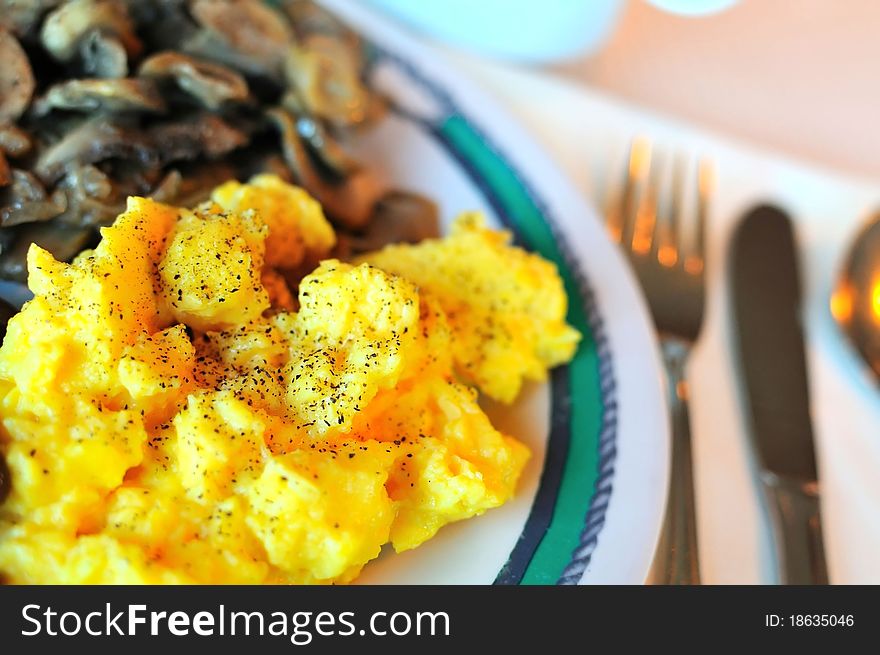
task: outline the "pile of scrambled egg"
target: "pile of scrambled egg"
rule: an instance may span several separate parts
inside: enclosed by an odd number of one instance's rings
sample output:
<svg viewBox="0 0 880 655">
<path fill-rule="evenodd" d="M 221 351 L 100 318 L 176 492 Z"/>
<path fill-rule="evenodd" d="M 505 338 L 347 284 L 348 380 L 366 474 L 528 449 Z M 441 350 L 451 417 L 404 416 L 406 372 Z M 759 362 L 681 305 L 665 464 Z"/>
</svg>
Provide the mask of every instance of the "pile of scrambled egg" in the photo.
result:
<svg viewBox="0 0 880 655">
<path fill-rule="evenodd" d="M 0 352 L 0 446 L 11 472 L 12 492 L 0 509 L 0 574 L 13 583 L 347 583 L 389 542 L 398 551 L 416 547 L 448 523 L 477 515 L 510 499 L 529 452 L 522 444 L 496 430 L 477 403 L 478 390 L 501 401 L 513 401 L 524 379 L 543 379 L 549 367 L 572 358 L 580 335 L 565 323 L 566 297 L 554 265 L 510 245 L 505 234 L 487 229 L 477 214 L 459 218 L 450 237 L 414 245 L 395 245 L 351 263 L 326 258 L 337 240 L 319 205 L 303 191 L 268 175 L 244 183 L 230 182 L 216 189 L 210 202 L 190 211 L 134 197 L 96 248 L 66 265 L 35 245 L 28 255 L 29 285 L 35 296 L 11 322 Z M 291 270 L 311 264 L 315 270 L 291 285 Z"/>
</svg>

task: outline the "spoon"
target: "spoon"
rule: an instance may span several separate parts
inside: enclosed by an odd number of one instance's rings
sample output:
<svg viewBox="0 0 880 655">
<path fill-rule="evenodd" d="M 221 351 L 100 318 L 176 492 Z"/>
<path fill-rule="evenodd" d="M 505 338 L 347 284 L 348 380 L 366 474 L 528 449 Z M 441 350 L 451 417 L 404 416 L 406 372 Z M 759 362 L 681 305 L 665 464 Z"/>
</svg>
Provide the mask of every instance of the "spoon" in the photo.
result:
<svg viewBox="0 0 880 655">
<path fill-rule="evenodd" d="M 857 236 L 850 248 L 830 299 L 830 310 L 833 318 L 877 378 L 880 379 L 880 213 L 874 215 Z"/>
</svg>

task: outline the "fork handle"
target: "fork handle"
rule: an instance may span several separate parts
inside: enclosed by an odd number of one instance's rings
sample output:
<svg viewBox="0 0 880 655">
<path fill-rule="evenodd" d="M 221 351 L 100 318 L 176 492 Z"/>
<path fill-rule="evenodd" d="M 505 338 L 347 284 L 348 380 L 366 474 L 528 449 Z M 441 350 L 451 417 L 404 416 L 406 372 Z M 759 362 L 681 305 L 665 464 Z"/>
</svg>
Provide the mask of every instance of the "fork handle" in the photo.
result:
<svg viewBox="0 0 880 655">
<path fill-rule="evenodd" d="M 690 584 L 700 584 L 692 458 L 692 448 L 688 404 L 688 392 L 684 372 L 691 346 L 690 342 L 665 336 L 660 342 L 667 376 L 671 427 L 671 462 L 669 492 L 666 513 L 654 562 L 653 581 L 658 584 L 677 585 Z"/>
</svg>

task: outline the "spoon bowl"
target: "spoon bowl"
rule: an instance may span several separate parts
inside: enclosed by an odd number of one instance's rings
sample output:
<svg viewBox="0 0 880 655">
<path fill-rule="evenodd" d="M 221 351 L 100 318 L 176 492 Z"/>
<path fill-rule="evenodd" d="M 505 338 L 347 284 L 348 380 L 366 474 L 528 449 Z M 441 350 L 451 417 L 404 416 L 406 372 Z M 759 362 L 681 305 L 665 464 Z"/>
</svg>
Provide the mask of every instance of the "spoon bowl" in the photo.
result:
<svg viewBox="0 0 880 655">
<path fill-rule="evenodd" d="M 830 299 L 830 310 L 833 318 L 863 360 L 873 372 L 876 378 L 880 381 L 880 213 L 874 215 L 854 240 L 845 258 Z"/>
</svg>

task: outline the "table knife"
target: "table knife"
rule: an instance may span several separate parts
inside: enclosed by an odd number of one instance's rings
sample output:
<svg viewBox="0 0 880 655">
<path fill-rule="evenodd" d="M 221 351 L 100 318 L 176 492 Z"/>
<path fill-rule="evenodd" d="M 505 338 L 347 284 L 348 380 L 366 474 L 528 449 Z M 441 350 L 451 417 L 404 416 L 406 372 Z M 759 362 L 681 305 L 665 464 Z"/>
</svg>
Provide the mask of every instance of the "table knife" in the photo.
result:
<svg viewBox="0 0 880 655">
<path fill-rule="evenodd" d="M 743 392 L 747 426 L 756 452 L 761 481 L 772 518 L 782 584 L 827 584 L 827 577 L 821 528 L 818 485 L 813 435 L 809 412 L 809 400 L 803 331 L 801 321 L 801 291 L 795 241 L 790 220 L 779 208 L 761 205 L 746 215 L 733 236 L 730 255 L 730 276 L 733 302 L 734 336 Z"/>
</svg>

